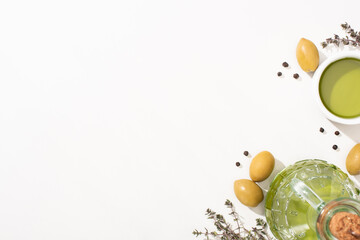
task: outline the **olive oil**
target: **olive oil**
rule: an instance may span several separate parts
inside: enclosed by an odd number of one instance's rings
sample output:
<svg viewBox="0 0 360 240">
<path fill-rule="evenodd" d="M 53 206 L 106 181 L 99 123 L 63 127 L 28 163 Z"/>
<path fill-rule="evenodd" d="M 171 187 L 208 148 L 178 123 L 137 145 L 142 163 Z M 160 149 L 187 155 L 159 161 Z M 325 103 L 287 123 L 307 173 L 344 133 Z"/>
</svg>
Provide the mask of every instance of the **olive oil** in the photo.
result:
<svg viewBox="0 0 360 240">
<path fill-rule="evenodd" d="M 266 197 L 265 210 L 266 219 L 272 232 L 277 239 L 282 240 L 288 239 L 311 240 L 317 239 L 315 225 L 318 214 L 303 198 L 293 191 L 290 185 L 291 180 L 296 178 L 302 181 L 314 191 L 323 201 L 327 202 L 340 197 L 349 197 L 356 198 L 356 191 L 352 182 L 345 173 L 335 166 L 324 161 L 318 160 L 305 160 L 296 163 L 286 168 L 276 176 L 272 183 Z"/>
<path fill-rule="evenodd" d="M 360 116 L 360 60 L 355 58 L 345 58 L 334 62 L 327 66 L 320 79 L 319 88 L 320 98 L 327 109 L 333 114 L 343 118 L 354 118 Z"/>
</svg>

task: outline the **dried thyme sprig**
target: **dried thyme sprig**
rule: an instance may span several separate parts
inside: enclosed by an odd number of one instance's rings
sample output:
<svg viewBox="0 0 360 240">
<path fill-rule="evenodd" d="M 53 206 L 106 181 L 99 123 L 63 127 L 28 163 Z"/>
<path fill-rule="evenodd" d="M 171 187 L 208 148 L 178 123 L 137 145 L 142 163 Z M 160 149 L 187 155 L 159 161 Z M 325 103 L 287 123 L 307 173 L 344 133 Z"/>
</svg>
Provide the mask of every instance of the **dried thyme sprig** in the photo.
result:
<svg viewBox="0 0 360 240">
<path fill-rule="evenodd" d="M 233 204 L 230 200 L 226 200 L 225 205 L 230 211 L 229 215 L 232 217 L 236 225 L 235 229 L 230 223 L 229 224 L 226 220 L 222 215 L 215 212 L 210 209 L 207 209 L 205 214 L 208 216 L 208 219 L 212 219 L 217 231 L 209 231 L 206 227 L 204 231 L 193 230 L 193 234 L 197 237 L 204 236 L 206 240 L 216 239 L 225 240 L 270 240 L 272 239 L 267 232 L 267 224 L 264 220 L 260 218 L 256 219 L 256 226 L 250 230 L 246 229 L 241 221 L 238 213 L 237 213 Z"/>
<path fill-rule="evenodd" d="M 345 22 L 344 24 L 341 24 L 342 29 L 344 30 L 346 34 L 345 38 L 341 38 L 336 34 L 334 34 L 334 38 L 328 38 L 323 42 L 321 42 L 322 47 L 324 48 L 328 46 L 330 44 L 334 44 L 339 47 L 341 45 L 340 44 L 353 46 L 356 47 L 360 46 L 360 32 L 355 31 L 349 24 Z"/>
</svg>

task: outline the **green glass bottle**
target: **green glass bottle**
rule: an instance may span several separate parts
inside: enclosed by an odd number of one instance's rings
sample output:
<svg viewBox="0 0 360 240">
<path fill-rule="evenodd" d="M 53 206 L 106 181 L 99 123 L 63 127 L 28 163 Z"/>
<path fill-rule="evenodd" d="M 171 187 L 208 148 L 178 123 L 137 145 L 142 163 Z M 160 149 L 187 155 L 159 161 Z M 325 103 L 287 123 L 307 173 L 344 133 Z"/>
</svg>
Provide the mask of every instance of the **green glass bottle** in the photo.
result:
<svg viewBox="0 0 360 240">
<path fill-rule="evenodd" d="M 311 240 L 317 239 L 316 222 L 321 211 L 327 203 L 335 199 L 342 198 L 358 199 L 357 190 L 348 175 L 334 165 L 321 160 L 303 160 L 289 166 L 280 172 L 274 179 L 266 196 L 265 211 L 267 221 L 272 232 L 277 239 L 282 240 L 292 239 Z"/>
</svg>

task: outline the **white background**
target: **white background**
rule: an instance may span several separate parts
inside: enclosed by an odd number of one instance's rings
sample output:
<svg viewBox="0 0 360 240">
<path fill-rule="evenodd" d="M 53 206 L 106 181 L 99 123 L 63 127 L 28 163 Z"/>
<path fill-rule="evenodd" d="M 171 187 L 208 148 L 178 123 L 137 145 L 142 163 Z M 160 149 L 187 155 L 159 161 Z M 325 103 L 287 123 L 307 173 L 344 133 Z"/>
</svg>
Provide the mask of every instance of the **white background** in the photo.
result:
<svg viewBox="0 0 360 240">
<path fill-rule="evenodd" d="M 0 7 L 0 240 L 115 239 L 137 240 L 148 239 L 175 240 L 194 239 L 191 233 L 193 229 L 211 225 L 203 214 L 208 207 L 223 213 L 225 199 L 231 199 L 250 227 L 263 210 L 263 205 L 253 210 L 243 206 L 236 200 L 232 189 L 234 180 L 248 177 L 248 167 L 251 159 L 241 155 L 245 149 L 253 156 L 263 150 L 271 151 L 279 162 L 288 165 L 302 159 L 318 158 L 330 161 L 344 169 L 345 156 L 360 136 L 359 126 L 346 127 L 335 125 L 324 118 L 316 106 L 311 94 L 312 78 L 298 68 L 295 56 L 296 43 L 302 36 L 312 40 L 321 49 L 321 60 L 338 50 L 322 50 L 319 43 L 334 33 L 343 33 L 339 25 L 347 20 L 355 29 L 360 29 L 359 1 L 240 1 L 185 0 L 84 1 L 75 0 L 51 1 L 12 1 L 2 0 Z M 284 69 L 281 65 L 284 60 L 290 64 L 290 69 Z M 339 127 L 342 134 L 338 137 L 332 133 Z M 319 134 L 319 127 L 324 127 L 328 134 Z M 298 81 L 291 77 L 298 72 L 301 77 Z M 234 167 L 237 160 L 243 164 L 242 168 Z M 340 150 L 335 152 L 331 147 L 336 143 Z M 283 72 L 284 78 L 277 77 L 277 71 Z"/>
</svg>

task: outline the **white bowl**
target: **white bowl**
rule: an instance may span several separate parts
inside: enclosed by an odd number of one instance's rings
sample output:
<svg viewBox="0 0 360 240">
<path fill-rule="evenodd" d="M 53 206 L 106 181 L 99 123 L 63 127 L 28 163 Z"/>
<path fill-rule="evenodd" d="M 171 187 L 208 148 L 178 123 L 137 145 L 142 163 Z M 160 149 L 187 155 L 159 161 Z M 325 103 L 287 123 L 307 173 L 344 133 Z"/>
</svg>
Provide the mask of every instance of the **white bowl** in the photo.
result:
<svg viewBox="0 0 360 240">
<path fill-rule="evenodd" d="M 323 103 L 320 96 L 319 85 L 321 76 L 326 68 L 328 66 L 332 63 L 338 60 L 346 58 L 355 58 L 360 60 L 360 54 L 356 52 L 349 52 L 345 51 L 329 57 L 319 66 L 315 73 L 313 77 L 314 83 L 314 91 L 316 100 L 318 104 L 318 105 L 323 113 L 328 119 L 342 124 L 351 125 L 356 124 L 360 124 L 360 115 L 359 117 L 351 118 L 343 118 L 335 115 L 328 110 Z"/>
</svg>

